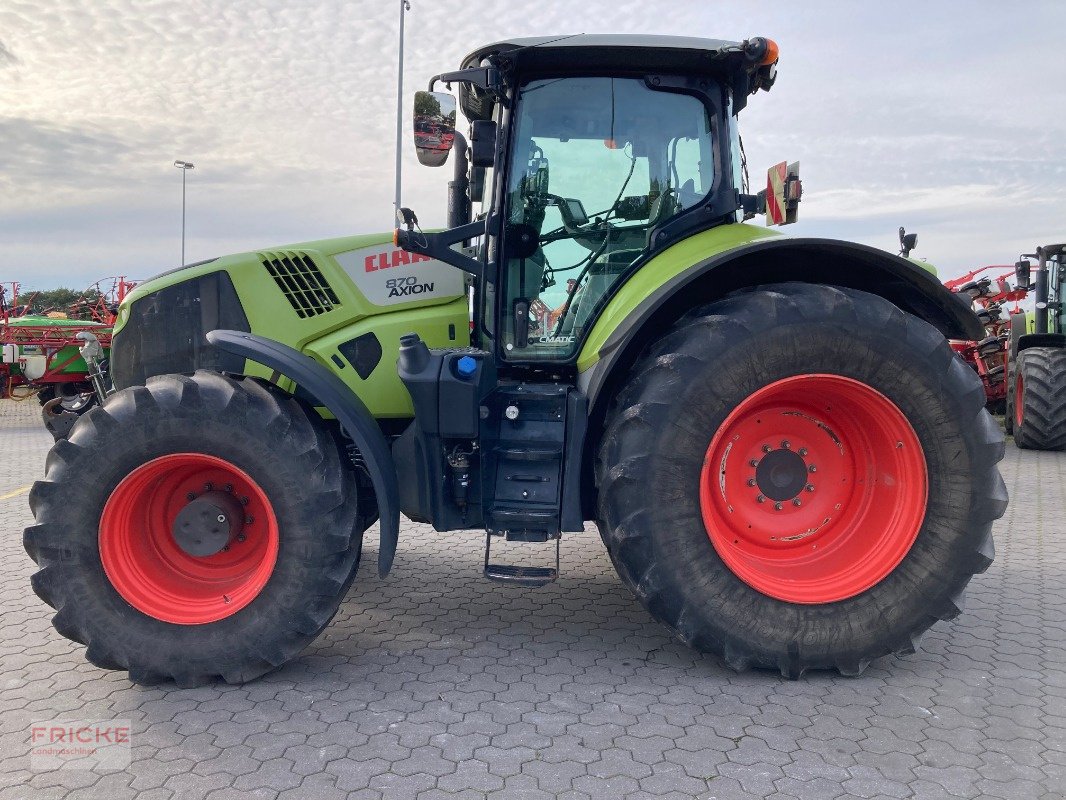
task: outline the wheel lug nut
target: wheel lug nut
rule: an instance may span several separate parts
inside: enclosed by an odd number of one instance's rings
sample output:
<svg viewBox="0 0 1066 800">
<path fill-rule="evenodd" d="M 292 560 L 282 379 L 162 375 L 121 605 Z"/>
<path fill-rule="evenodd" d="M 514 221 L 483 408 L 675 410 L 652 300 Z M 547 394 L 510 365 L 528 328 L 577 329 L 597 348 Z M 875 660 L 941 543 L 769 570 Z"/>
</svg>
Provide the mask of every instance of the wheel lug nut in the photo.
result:
<svg viewBox="0 0 1066 800">
<path fill-rule="evenodd" d="M 769 453 L 772 451 L 772 447 L 768 444 L 764 444 L 762 447 L 762 451 L 765 453 Z"/>
<path fill-rule="evenodd" d="M 231 493 L 233 492 L 233 484 L 229 483 L 226 483 L 224 487 L 224 491 Z"/>
<path fill-rule="evenodd" d="M 204 491 L 211 491 L 213 488 L 213 484 L 209 482 L 204 484 Z"/>
<path fill-rule="evenodd" d="M 798 452 L 800 456 L 805 456 L 809 453 L 808 452 L 807 448 L 800 448 Z"/>
<path fill-rule="evenodd" d="M 188 492 L 186 496 L 187 500 L 190 501 L 194 500 L 196 497 L 195 493 L 191 492 Z"/>
<path fill-rule="evenodd" d="M 225 545 L 222 549 L 224 551 L 229 551 L 229 545 Z"/>
<path fill-rule="evenodd" d="M 241 504 L 245 506 L 249 505 L 249 498 L 243 495 L 240 499 Z"/>
<path fill-rule="evenodd" d="M 752 467 L 757 467 L 758 465 L 758 461 L 754 459 L 749 460 L 749 465 Z"/>
<path fill-rule="evenodd" d="M 809 473 L 813 473 L 817 472 L 817 466 L 812 464 L 808 466 L 808 471 Z"/>
<path fill-rule="evenodd" d="M 747 480 L 747 486 L 752 487 L 756 486 L 756 480 L 753 478 L 751 478 Z"/>
<path fill-rule="evenodd" d="M 799 498 L 794 498 L 792 502 L 794 506 L 799 507 L 803 504 Z"/>
<path fill-rule="evenodd" d="M 791 445 L 789 441 L 784 439 L 781 443 L 781 447 L 786 450 L 790 449 Z"/>
<path fill-rule="evenodd" d="M 775 510 L 781 511 L 783 507 L 782 503 L 778 502 L 775 502 L 774 506 Z"/>
<path fill-rule="evenodd" d="M 245 524 L 252 524 L 254 520 L 255 519 L 251 516 L 246 516 L 244 520 Z"/>
<path fill-rule="evenodd" d="M 238 542 L 243 542 L 246 540 L 246 536 L 244 534 L 240 534 L 236 537 Z"/>
<path fill-rule="evenodd" d="M 813 484 L 807 484 L 804 489 L 808 492 L 812 492 L 816 489 L 815 488 Z"/>
<path fill-rule="evenodd" d="M 766 498 L 762 495 L 761 494 L 756 497 L 756 502 L 760 503 L 764 503 Z"/>
</svg>

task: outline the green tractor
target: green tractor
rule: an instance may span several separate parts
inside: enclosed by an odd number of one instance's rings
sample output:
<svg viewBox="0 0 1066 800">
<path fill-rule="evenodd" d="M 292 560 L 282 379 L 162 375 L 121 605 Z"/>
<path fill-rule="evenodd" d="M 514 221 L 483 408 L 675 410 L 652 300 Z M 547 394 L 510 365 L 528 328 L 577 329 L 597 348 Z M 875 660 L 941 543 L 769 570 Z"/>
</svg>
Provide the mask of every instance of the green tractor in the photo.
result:
<svg viewBox="0 0 1066 800">
<path fill-rule="evenodd" d="M 378 573 L 386 576 L 397 552 L 401 514 L 439 530 L 484 530 L 486 578 L 531 590 L 557 577 L 560 539 L 594 521 L 620 577 L 650 613 L 694 649 L 718 654 L 731 668 L 769 668 L 793 678 L 814 667 L 856 674 L 879 655 L 912 652 L 930 624 L 959 614 L 965 585 L 993 560 L 991 528 L 1008 501 L 996 464 L 1004 452 L 1003 434 L 986 411 L 978 376 L 953 354 L 947 339 L 979 339 L 981 324 L 931 273 L 898 256 L 842 240 L 785 238 L 743 222 L 763 207 L 772 223 L 794 220 L 799 192 L 796 165 L 774 167 L 765 193 L 748 193 L 736 117 L 752 95 L 774 83 L 778 45 L 763 38 L 734 42 L 682 37 L 580 35 L 503 41 L 476 49 L 454 71 L 435 76 L 416 100 L 415 142 L 424 164 L 453 163 L 448 230 L 424 233 L 408 208 L 394 234 L 319 241 L 228 256 L 170 271 L 138 286 L 121 305 L 110 357 L 115 391 L 55 445 L 29 499 L 36 521 L 25 533 L 36 593 L 57 610 L 53 624 L 100 667 L 126 670 L 135 682 L 248 681 L 291 660 L 326 627 L 356 576 L 364 532 L 379 521 Z M 454 85 L 470 134 L 455 131 L 456 98 L 436 87 Z"/>
<path fill-rule="evenodd" d="M 1016 263 L 1017 286 L 1029 290 L 1035 302 L 1035 312 L 1014 314 L 1011 318 L 1007 369 L 1008 375 L 1006 426 L 1020 448 L 1040 450 L 1066 450 L 1066 314 L 1062 313 L 1066 284 L 1066 243 L 1039 247 L 1035 254 L 1024 257 Z M 1034 276 L 1030 258 L 1036 258 L 1038 262 Z"/>
</svg>

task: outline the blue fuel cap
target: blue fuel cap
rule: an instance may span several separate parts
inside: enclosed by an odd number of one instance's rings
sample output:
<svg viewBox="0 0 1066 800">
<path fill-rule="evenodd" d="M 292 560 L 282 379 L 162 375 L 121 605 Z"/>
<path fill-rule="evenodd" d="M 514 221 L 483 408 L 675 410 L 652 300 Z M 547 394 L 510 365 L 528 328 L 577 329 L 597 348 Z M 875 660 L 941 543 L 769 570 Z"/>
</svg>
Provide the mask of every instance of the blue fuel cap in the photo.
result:
<svg viewBox="0 0 1066 800">
<path fill-rule="evenodd" d="M 456 371 L 458 376 L 462 378 L 469 378 L 476 373 L 478 364 L 476 359 L 471 356 L 463 356 L 456 361 Z"/>
</svg>

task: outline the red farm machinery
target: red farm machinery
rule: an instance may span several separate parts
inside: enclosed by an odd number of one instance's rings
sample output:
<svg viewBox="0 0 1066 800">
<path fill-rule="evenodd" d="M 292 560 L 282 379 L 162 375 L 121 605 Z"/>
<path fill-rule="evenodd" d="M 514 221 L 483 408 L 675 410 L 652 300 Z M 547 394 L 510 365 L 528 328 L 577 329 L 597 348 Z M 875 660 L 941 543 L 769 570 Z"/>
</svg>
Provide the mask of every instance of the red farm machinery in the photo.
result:
<svg viewBox="0 0 1066 800">
<path fill-rule="evenodd" d="M 134 284 L 123 276 L 97 281 L 64 311 L 56 309 L 40 309 L 34 312 L 34 296 L 21 296 L 19 283 L 0 284 L 0 345 L 2 352 L 0 363 L 0 396 L 21 401 L 35 395 L 43 406 L 45 423 L 54 436 L 65 435 L 77 417 L 100 399 L 106 390 L 100 368 L 110 349 L 112 328 L 119 305 Z"/>
<path fill-rule="evenodd" d="M 1009 281 L 1015 276 L 1015 267 L 1011 265 L 989 265 L 975 269 L 960 277 L 944 282 L 947 288 L 961 296 L 968 298 L 984 327 L 987 336 L 979 340 L 961 341 L 952 339 L 951 346 L 979 375 L 984 386 L 989 409 L 996 413 L 1004 413 L 1007 393 L 1007 360 L 1011 318 L 1015 314 L 1021 313 L 1020 302 L 1027 296 L 1028 288 Z"/>
</svg>

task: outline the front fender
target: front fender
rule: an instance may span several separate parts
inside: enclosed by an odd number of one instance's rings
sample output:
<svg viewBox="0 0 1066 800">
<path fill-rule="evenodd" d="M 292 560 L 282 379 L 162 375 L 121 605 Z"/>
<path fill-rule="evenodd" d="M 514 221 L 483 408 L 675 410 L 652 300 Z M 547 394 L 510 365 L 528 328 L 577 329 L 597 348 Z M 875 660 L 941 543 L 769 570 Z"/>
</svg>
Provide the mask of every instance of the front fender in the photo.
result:
<svg viewBox="0 0 1066 800">
<path fill-rule="evenodd" d="M 337 419 L 356 444 L 366 464 L 376 496 L 380 519 L 379 575 L 383 577 L 390 571 L 397 548 L 400 512 L 398 482 L 390 448 L 377 423 L 361 399 L 339 378 L 312 358 L 284 344 L 253 334 L 229 330 L 214 330 L 206 334 L 208 342 L 218 348 L 261 364 L 295 382 L 300 389 L 313 397 L 317 404 L 326 407 Z"/>
<path fill-rule="evenodd" d="M 1022 335 L 1017 341 L 1016 352 L 1020 352 L 1033 347 L 1052 348 L 1066 348 L 1066 335 L 1057 333 L 1032 333 Z"/>
</svg>

